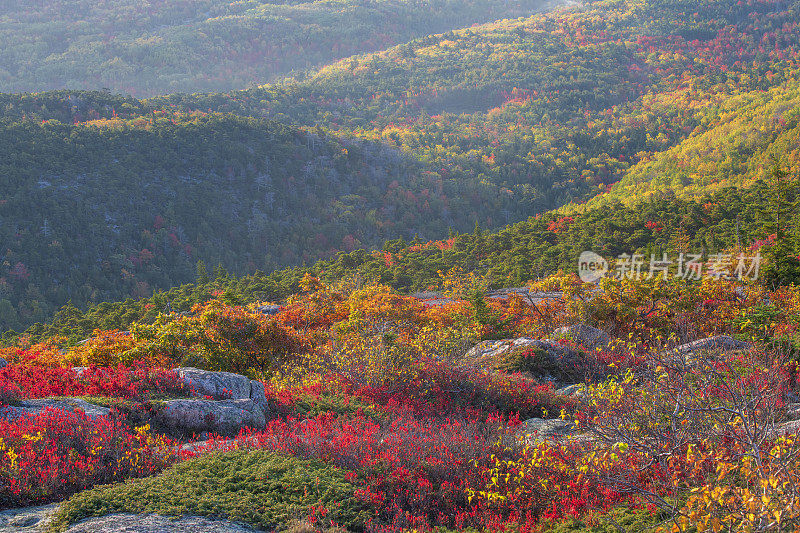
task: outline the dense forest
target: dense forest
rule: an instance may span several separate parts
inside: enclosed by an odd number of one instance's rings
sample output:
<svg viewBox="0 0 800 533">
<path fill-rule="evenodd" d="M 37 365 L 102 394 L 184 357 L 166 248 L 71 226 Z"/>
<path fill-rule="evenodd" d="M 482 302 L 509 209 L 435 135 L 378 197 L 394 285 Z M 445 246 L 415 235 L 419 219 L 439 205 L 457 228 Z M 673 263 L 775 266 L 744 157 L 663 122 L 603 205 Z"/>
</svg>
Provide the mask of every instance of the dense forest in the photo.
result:
<svg viewBox="0 0 800 533">
<path fill-rule="evenodd" d="M 421 164 L 391 147 L 370 141 L 333 137 L 321 132 L 307 132 L 266 120 L 213 115 L 155 115 L 128 120 L 99 119 L 78 125 L 49 121 L 43 123 L 0 121 L 0 186 L 3 191 L 0 208 L 0 329 L 15 328 L 44 319 L 69 300 L 76 305 L 124 298 L 149 296 L 154 288 L 165 288 L 193 280 L 198 259 L 242 273 L 294 265 L 365 246 L 375 246 L 394 235 L 435 237 L 453 227 L 463 230 L 473 227 L 469 197 L 484 197 L 480 192 L 464 195 L 465 205 L 450 187 L 424 172 Z"/>
<path fill-rule="evenodd" d="M 794 172 L 797 168 L 795 148 L 782 141 L 770 150 L 762 149 L 778 136 L 792 137 L 799 35 L 797 2 L 778 1 L 750 2 L 721 1 L 700 7 L 697 2 L 651 0 L 644 2 L 595 2 L 520 19 L 503 21 L 421 39 L 378 53 L 348 59 L 324 68 L 311 77 L 224 95 L 174 95 L 151 102 L 184 110 L 209 109 L 278 119 L 376 139 L 401 147 L 459 179 L 492 182 L 514 200 L 508 218 L 522 219 L 543 207 L 584 200 L 606 192 L 616 181 L 641 183 L 659 172 L 657 187 L 685 187 L 700 193 L 714 186 L 751 183 L 765 175 L 758 158 L 743 166 L 739 160 L 761 152 L 768 159 L 780 150 Z M 697 167 L 705 152 L 675 147 L 688 138 L 733 150 L 732 163 Z M 730 140 L 743 123 L 747 129 L 731 148 Z M 663 152 L 674 164 L 648 162 Z M 630 197 L 630 186 L 611 198 Z M 751 117 L 761 117 L 757 124 L 749 124 Z"/>
<path fill-rule="evenodd" d="M 222 269 L 211 270 L 201 263 L 196 282 L 157 292 L 151 297 L 96 305 L 84 311 L 65 305 L 51 322 L 32 325 L 25 333 L 33 341 L 59 336 L 75 343 L 85 338 L 95 329 L 125 329 L 134 323 L 151 323 L 165 311 L 188 311 L 195 305 L 217 298 L 230 305 L 244 305 L 266 301 L 280 301 L 301 291 L 303 277 L 309 274 L 329 283 L 350 279 L 362 283 L 381 283 L 403 293 L 447 290 L 447 277 L 463 275 L 472 283 L 470 290 L 484 290 L 524 285 L 560 272 L 576 272 L 579 253 L 590 249 L 611 260 L 622 254 L 642 253 L 649 261 L 650 255 L 676 257 L 679 252 L 700 253 L 704 262 L 714 253 L 746 254 L 751 257 L 759 252 L 770 266 L 762 269 L 760 276 L 768 285 L 784 281 L 800 282 L 800 218 L 790 215 L 800 209 L 800 179 L 760 181 L 747 190 L 732 187 L 695 199 L 681 199 L 671 192 L 655 195 L 633 206 L 618 203 L 589 208 L 569 216 L 553 212 L 536 216 L 493 233 L 476 228 L 472 233 L 454 234 L 443 240 L 427 241 L 398 239 L 387 241 L 380 250 L 341 252 L 335 258 L 304 266 L 237 277 Z M 775 279 L 774 265 L 781 264 L 790 272 L 791 280 Z M 6 343 L 16 341 L 18 334 L 10 330 L 3 336 Z"/>
<path fill-rule="evenodd" d="M 312 68 L 355 54 L 383 49 L 417 37 L 502 18 L 529 15 L 549 4 L 546 0 L 485 1 L 463 0 L 402 1 L 398 0 L 292 0 L 260 1 L 180 0 L 162 1 L 110 0 L 54 0 L 46 2 L 22 1 L 0 3 L 0 47 L 3 51 L 3 61 L 0 65 L 0 92 L 23 92 L 62 89 L 106 88 L 143 97 L 174 92 L 219 91 L 244 88 Z"/>
<path fill-rule="evenodd" d="M 1 134 L 14 149 L 0 154 L 3 184 L 9 192 L 0 206 L 4 247 L 0 271 L 0 328 L 19 330 L 48 318 L 67 301 L 79 308 L 104 301 L 143 296 L 194 280 L 198 260 L 237 276 L 312 263 L 342 255 L 367 258 L 387 240 L 448 242 L 448 233 L 466 235 L 477 226 L 493 232 L 513 222 L 582 216 L 618 217 L 621 209 L 664 200 L 670 190 L 677 200 L 721 193 L 728 187 L 755 187 L 768 180 L 775 161 L 793 178 L 800 171 L 797 62 L 800 20 L 797 2 L 722 0 L 705 6 L 690 0 L 600 1 L 423 37 L 376 53 L 350 57 L 310 73 L 243 91 L 170 95 L 143 100 L 101 91 L 0 95 Z M 494 269 L 498 282 L 518 283 L 569 263 L 587 239 L 553 247 L 538 238 L 524 242 L 527 258 L 504 258 Z M 776 229 L 752 226 L 730 207 L 722 234 L 707 234 L 707 216 L 695 210 L 685 214 L 684 231 L 707 250 L 729 245 L 738 214 L 741 242 L 765 239 Z M 426 288 L 436 269 L 411 266 L 404 272 L 379 273 L 382 281 L 404 290 Z M 459 265 L 469 270 L 486 263 L 473 259 L 442 259 L 436 270 Z M 596 242 L 629 242 L 597 234 Z M 636 236 L 645 221 L 627 226 Z M 590 231 L 577 222 L 573 231 Z M 265 294 L 281 297 L 287 289 Z M 652 215 L 653 225 L 666 217 Z"/>
</svg>

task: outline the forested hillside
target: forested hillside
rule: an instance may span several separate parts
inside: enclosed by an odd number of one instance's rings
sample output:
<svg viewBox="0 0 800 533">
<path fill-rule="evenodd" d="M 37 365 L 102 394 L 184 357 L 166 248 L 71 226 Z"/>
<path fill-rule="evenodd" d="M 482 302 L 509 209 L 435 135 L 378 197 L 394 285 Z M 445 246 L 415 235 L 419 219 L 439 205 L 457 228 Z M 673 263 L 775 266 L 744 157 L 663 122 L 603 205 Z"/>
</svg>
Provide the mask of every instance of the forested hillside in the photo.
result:
<svg viewBox="0 0 800 533">
<path fill-rule="evenodd" d="M 185 110 L 208 109 L 274 118 L 298 124 L 319 125 L 334 131 L 378 139 L 407 150 L 433 165 L 435 170 L 462 183 L 491 182 L 497 195 L 508 196 L 511 206 L 485 222 L 490 226 L 562 204 L 594 197 L 619 180 L 641 182 L 643 174 L 666 171 L 643 165 L 691 137 L 715 144 L 723 153 L 732 147 L 720 125 L 724 122 L 748 123 L 749 117 L 770 115 L 741 133 L 761 137 L 761 145 L 790 127 L 797 76 L 797 59 L 800 34 L 798 3 L 776 0 L 743 2 L 727 0 L 709 3 L 657 0 L 616 2 L 602 0 L 517 20 L 508 20 L 416 40 L 383 52 L 343 60 L 308 78 L 225 95 L 175 95 L 150 102 Z M 730 183 L 751 183 L 765 175 L 758 158 L 732 175 L 724 164 L 701 180 L 687 174 L 707 173 L 705 169 L 683 170 L 692 154 L 681 153 L 671 158 L 677 161 L 655 188 L 692 182 L 697 193 Z M 756 139 L 737 139 L 734 159 L 745 157 L 747 150 L 756 150 Z M 623 193 L 630 199 L 632 188 Z"/>
<path fill-rule="evenodd" d="M 23 0 L 0 3 L 0 48 L 4 51 L 0 68 L 0 92 L 22 92 L 58 89 L 99 89 L 103 87 L 140 96 L 169 93 L 241 89 L 359 53 L 383 49 L 416 37 L 503 18 L 529 15 L 549 3 L 541 0 L 444 0 L 420 1 L 386 0 L 244 0 L 240 1 L 202 0 L 139 1 L 135 0 Z"/>
<path fill-rule="evenodd" d="M 761 253 L 765 261 L 788 261 L 800 281 L 800 218 L 794 216 L 779 220 L 786 246 L 793 251 L 794 257 L 776 246 L 775 196 L 772 182 L 759 181 L 746 191 L 732 187 L 695 199 L 680 199 L 671 192 L 655 195 L 631 207 L 620 202 L 586 208 L 582 212 L 569 215 L 552 212 L 509 226 L 498 232 L 476 231 L 427 242 L 398 239 L 387 241 L 380 250 L 343 252 L 333 259 L 267 273 L 261 272 L 239 277 L 220 271 L 199 276 L 196 282 L 156 293 L 152 297 L 115 303 L 102 303 L 83 311 L 72 306 L 61 309 L 53 321 L 32 326 L 25 333 L 34 341 L 62 335 L 72 344 L 85 338 L 95 329 L 127 329 L 133 322 L 150 323 L 166 310 L 189 311 L 193 305 L 217 298 L 231 305 L 243 305 L 264 301 L 280 301 L 301 291 L 303 276 L 310 274 L 332 284 L 347 280 L 385 284 L 400 292 L 453 290 L 449 282 L 461 278 L 465 289 L 485 291 L 498 288 L 523 285 L 560 272 L 576 272 L 578 255 L 585 250 L 592 250 L 611 260 L 624 253 L 676 257 L 680 251 L 703 254 L 704 261 L 713 253 Z M 793 205 L 794 214 L 800 205 L 800 179 L 795 177 L 782 200 L 785 206 Z M 10 343 L 17 336 L 9 331 L 3 339 Z M 762 270 L 761 277 L 769 276 L 769 269 Z"/>
<path fill-rule="evenodd" d="M 419 163 L 391 148 L 377 143 L 297 130 L 271 121 L 215 115 L 182 116 L 157 114 L 133 119 L 99 119 L 78 125 L 56 122 L 0 121 L 0 189 L 0 243 L 0 329 L 18 328 L 47 317 L 70 299 L 75 305 L 150 295 L 153 289 L 169 287 L 195 279 L 197 260 L 204 260 L 210 268 L 221 265 L 239 274 L 297 264 L 364 246 L 374 246 L 397 235 L 437 236 L 452 226 L 468 229 L 475 223 L 463 214 L 470 212 L 452 192 L 426 174 Z"/>
<path fill-rule="evenodd" d="M 729 186 L 748 187 L 764 175 L 775 161 L 781 161 L 794 177 L 800 169 L 800 90 L 796 79 L 766 90 L 758 90 L 730 97 L 715 105 L 705 105 L 697 113 L 702 125 L 685 140 L 670 149 L 650 155 L 631 168 L 606 194 L 602 194 L 591 201 L 589 205 L 604 204 L 620 201 L 631 203 L 662 191 L 669 190 L 680 196 L 695 196 Z"/>
<path fill-rule="evenodd" d="M 9 193 L 0 207 L 5 248 L 0 266 L 0 327 L 18 329 L 48 316 L 69 300 L 77 306 L 161 290 L 194 279 L 198 259 L 211 269 L 220 263 L 235 275 L 303 264 L 344 252 L 366 258 L 387 239 L 446 240 L 448 229 L 467 234 L 477 225 L 489 231 L 560 207 L 560 212 L 534 219 L 535 236 L 517 244 L 526 251 L 503 259 L 501 279 L 512 283 L 555 269 L 591 241 L 634 243 L 590 235 L 580 222 L 571 230 L 582 236 L 567 247 L 546 240 L 538 225 L 585 211 L 616 218 L 621 202 L 632 207 L 664 192 L 696 197 L 766 180 L 775 160 L 792 177 L 798 173 L 798 45 L 800 33 L 799 3 L 782 1 L 599 0 L 527 17 L 505 20 L 416 39 L 381 52 L 350 57 L 313 73 L 243 91 L 158 97 L 144 100 L 99 91 L 0 95 L 7 151 L 0 154 Z M 381 279 L 400 289 L 425 288 L 435 271 L 412 263 L 404 273 L 382 266 Z M 707 250 L 720 245 L 720 237 L 705 232 L 707 217 L 692 207 L 680 225 Z M 491 248 L 476 255 L 443 257 L 436 267 L 484 268 Z M 760 240 L 776 231 L 761 226 L 741 239 Z M 733 211 L 726 213 L 724 237 L 730 243 Z M 649 220 L 658 225 L 666 217 L 655 213 Z"/>
</svg>

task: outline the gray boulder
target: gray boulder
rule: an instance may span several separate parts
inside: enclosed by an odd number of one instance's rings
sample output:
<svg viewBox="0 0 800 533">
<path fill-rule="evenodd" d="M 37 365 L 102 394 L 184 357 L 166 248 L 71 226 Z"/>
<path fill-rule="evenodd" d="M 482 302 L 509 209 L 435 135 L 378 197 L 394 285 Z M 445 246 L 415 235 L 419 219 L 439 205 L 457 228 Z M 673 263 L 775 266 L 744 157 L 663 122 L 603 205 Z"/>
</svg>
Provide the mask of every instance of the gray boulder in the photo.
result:
<svg viewBox="0 0 800 533">
<path fill-rule="evenodd" d="M 258 429 L 266 428 L 266 420 L 264 410 L 252 400 L 248 399 L 223 400 L 179 399 L 165 401 L 155 417 L 155 421 L 173 431 L 185 433 L 191 433 L 212 432 L 224 435 L 236 434 L 243 426 Z"/>
<path fill-rule="evenodd" d="M 58 504 L 52 504 L 48 505 L 11 509 L 0 512 L 0 533 L 39 533 L 45 531 L 49 523 L 52 516 L 58 508 Z"/>
<path fill-rule="evenodd" d="M 47 408 L 58 410 L 66 413 L 80 411 L 84 412 L 90 419 L 96 419 L 110 414 L 110 409 L 108 408 L 89 403 L 82 399 L 78 398 L 64 397 L 66 398 L 52 398 L 25 400 L 16 405 L 7 407 L 0 412 L 0 416 L 10 420 L 14 420 L 24 416 L 34 416 L 44 412 Z"/>
<path fill-rule="evenodd" d="M 605 332 L 597 328 L 583 324 L 574 324 L 574 325 L 558 328 L 553 333 L 553 338 L 564 338 L 572 340 L 587 349 L 592 350 L 599 348 L 607 348 L 610 342 L 610 336 Z"/>
<path fill-rule="evenodd" d="M 271 304 L 266 304 L 256 308 L 257 311 L 266 316 L 270 316 L 278 314 L 281 310 L 283 306 Z"/>
<path fill-rule="evenodd" d="M 800 420 L 800 403 L 795 403 L 787 405 L 787 419 L 794 421 Z"/>
<path fill-rule="evenodd" d="M 551 419 L 532 418 L 525 421 L 519 428 L 522 432 L 544 436 L 569 433 L 573 427 L 573 423 L 559 418 Z"/>
<path fill-rule="evenodd" d="M 251 380 L 251 388 L 249 398 L 266 414 L 268 411 L 268 404 L 265 393 L 265 387 L 263 383 L 255 380 Z"/>
<path fill-rule="evenodd" d="M 197 433 L 212 432 L 226 435 L 235 434 L 244 426 L 262 430 L 266 424 L 265 416 L 268 406 L 263 383 L 256 381 L 235 373 L 209 371 L 188 367 L 174 369 L 176 373 L 191 390 L 195 396 L 208 396 L 213 399 L 177 399 L 164 402 L 160 411 L 155 417 L 155 422 L 174 432 L 183 433 Z"/>
<path fill-rule="evenodd" d="M 425 300 L 441 298 L 444 296 L 440 292 L 430 291 L 422 291 L 416 292 L 411 294 L 411 297 L 420 300 Z"/>
<path fill-rule="evenodd" d="M 554 383 L 557 387 L 578 382 L 582 382 L 587 375 L 593 375 L 595 370 L 586 353 L 547 339 L 541 340 L 522 337 L 521 338 L 492 341 L 483 341 L 468 351 L 463 358 L 466 364 L 503 370 L 508 370 L 508 365 L 515 365 L 515 358 L 525 351 L 534 350 L 538 352 L 535 361 L 525 361 L 526 365 L 521 371 L 540 381 Z"/>
<path fill-rule="evenodd" d="M 258 530 L 243 524 L 195 516 L 169 517 L 151 514 L 144 515 L 121 513 L 86 519 L 71 526 L 65 533 L 249 533 Z"/>
<path fill-rule="evenodd" d="M 3 358 L 0 358 L 0 369 L 1 369 L 8 365 L 7 361 Z"/>
<path fill-rule="evenodd" d="M 674 351 L 681 355 L 685 355 L 694 354 L 704 350 L 730 350 L 745 349 L 749 347 L 749 343 L 735 339 L 726 335 L 720 335 L 702 339 L 677 346 Z"/>
<path fill-rule="evenodd" d="M 750 347 L 749 343 L 735 339 L 725 334 L 716 336 L 700 339 L 674 347 L 658 354 L 658 360 L 663 360 L 669 365 L 680 367 L 692 368 L 699 364 L 703 358 L 702 354 L 706 353 L 709 358 L 713 359 L 721 352 L 746 349 Z"/>
<path fill-rule="evenodd" d="M 554 393 L 563 396 L 573 396 L 579 398 L 583 395 L 580 390 L 583 384 L 577 383 L 555 390 Z"/>
<path fill-rule="evenodd" d="M 190 367 L 175 368 L 177 374 L 197 396 L 210 396 L 214 398 L 243 399 L 250 399 L 251 385 L 250 379 L 242 375 L 228 372 L 220 372 L 208 371 Z"/>
<path fill-rule="evenodd" d="M 538 441 L 550 439 L 555 439 L 573 434 L 575 431 L 574 423 L 560 419 L 549 419 L 533 418 L 527 420 L 521 424 L 517 430 L 517 439 L 524 444 L 532 444 Z"/>
<path fill-rule="evenodd" d="M 469 350 L 464 356 L 466 360 L 476 361 L 479 360 L 487 360 L 501 357 L 516 349 L 539 348 L 551 353 L 555 356 L 562 357 L 569 357 L 578 353 L 570 347 L 561 345 L 554 341 L 548 340 L 541 340 L 524 337 L 514 339 L 490 340 L 481 342 Z"/>
</svg>

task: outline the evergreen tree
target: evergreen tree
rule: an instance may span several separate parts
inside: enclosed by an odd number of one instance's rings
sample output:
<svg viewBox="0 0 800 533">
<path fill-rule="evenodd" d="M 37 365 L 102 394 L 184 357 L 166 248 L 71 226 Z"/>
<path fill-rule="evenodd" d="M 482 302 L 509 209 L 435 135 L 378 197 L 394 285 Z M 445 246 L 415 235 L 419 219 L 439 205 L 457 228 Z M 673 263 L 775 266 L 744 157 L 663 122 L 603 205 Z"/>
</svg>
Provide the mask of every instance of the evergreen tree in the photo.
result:
<svg viewBox="0 0 800 533">
<path fill-rule="evenodd" d="M 207 283 L 210 281 L 208 275 L 205 263 L 203 260 L 198 260 L 196 270 L 197 268 L 197 284 L 202 285 Z"/>
</svg>

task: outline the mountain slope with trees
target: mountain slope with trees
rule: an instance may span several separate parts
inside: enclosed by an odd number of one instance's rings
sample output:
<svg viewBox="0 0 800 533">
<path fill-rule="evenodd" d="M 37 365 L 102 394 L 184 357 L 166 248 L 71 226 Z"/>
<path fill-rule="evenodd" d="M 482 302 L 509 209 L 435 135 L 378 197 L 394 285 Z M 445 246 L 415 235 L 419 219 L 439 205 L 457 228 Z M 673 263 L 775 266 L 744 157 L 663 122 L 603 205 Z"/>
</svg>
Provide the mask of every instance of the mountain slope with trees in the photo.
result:
<svg viewBox="0 0 800 533">
<path fill-rule="evenodd" d="M 696 196 L 725 187 L 733 186 L 746 188 L 753 185 L 758 179 L 766 178 L 775 162 L 779 161 L 793 177 L 800 171 L 800 84 L 794 79 L 766 91 L 759 90 L 730 97 L 714 105 L 705 105 L 698 113 L 701 124 L 689 137 L 674 147 L 645 158 L 626 172 L 610 190 L 589 202 L 593 205 L 619 201 L 633 203 L 661 191 L 669 190 L 680 196 Z"/>
<path fill-rule="evenodd" d="M 45 318 L 70 299 L 75 306 L 147 294 L 193 280 L 198 259 L 211 268 L 221 264 L 234 275 L 285 267 L 379 246 L 391 239 L 445 240 L 448 229 L 464 234 L 477 225 L 490 231 L 566 205 L 556 218 L 599 206 L 638 205 L 665 192 L 700 197 L 732 185 L 749 186 L 768 178 L 774 156 L 792 177 L 797 174 L 797 68 L 800 16 L 797 2 L 721 0 L 708 5 L 691 0 L 598 1 L 525 18 L 505 20 L 415 40 L 381 52 L 354 57 L 332 64 L 311 75 L 244 91 L 168 96 L 142 100 L 101 91 L 0 95 L 4 135 L 13 150 L 2 154 L 3 178 L 12 192 L 0 208 L 5 248 L 0 265 L 0 311 L 4 328 L 18 329 Z M 536 239 L 525 261 L 511 260 L 504 278 L 518 280 L 559 265 Z M 391 273 L 396 288 L 424 288 L 431 272 Z M 275 144 L 271 135 L 281 127 L 292 134 Z"/>
<path fill-rule="evenodd" d="M 775 0 L 759 2 L 720 1 L 709 4 L 688 0 L 607 1 L 601 0 L 524 18 L 507 20 L 419 39 L 381 52 L 349 58 L 319 70 L 314 76 L 229 94 L 177 95 L 152 100 L 148 104 L 187 111 L 202 109 L 273 118 L 294 124 L 321 126 L 333 132 L 382 140 L 431 163 L 432 170 L 459 183 L 490 183 L 497 195 L 508 199 L 506 208 L 481 222 L 492 227 L 564 204 L 588 200 L 626 177 L 630 169 L 694 136 L 710 132 L 744 105 L 755 115 L 762 104 L 783 110 L 762 126 L 774 132 L 792 124 L 783 114 L 796 86 L 800 35 L 798 3 Z M 751 169 L 735 182 L 750 183 L 763 176 Z M 669 179 L 679 182 L 693 178 L 680 175 Z"/>
<path fill-rule="evenodd" d="M 195 279 L 198 259 L 240 274 L 298 264 L 365 246 L 374 246 L 397 235 L 420 234 L 429 238 L 447 231 L 449 225 L 467 229 L 474 225 L 457 196 L 427 176 L 421 164 L 390 147 L 366 140 L 337 138 L 318 132 L 308 132 L 266 120 L 203 114 L 184 116 L 154 114 L 133 119 L 99 119 L 76 125 L 58 122 L 0 121 L 0 189 L 0 243 L 0 329 L 15 329 L 46 318 L 67 301 L 79 306 L 133 296 L 138 297 Z"/>
<path fill-rule="evenodd" d="M 0 44 L 4 59 L 0 67 L 0 93 L 65 89 L 99 89 L 103 87 L 140 96 L 170 93 L 242 89 L 355 54 L 379 50 L 417 37 L 502 18 L 528 15 L 548 5 L 548 1 L 524 0 L 514 2 L 462 0 L 403 1 L 397 0 L 297 0 L 281 1 L 250 0 L 231 2 L 216 0 L 174 0 L 167 2 L 143 2 L 132 0 L 49 0 L 45 2 L 24 0 L 0 4 Z"/>
<path fill-rule="evenodd" d="M 24 334 L 33 341 L 59 336 L 75 343 L 85 338 L 95 329 L 127 329 L 133 322 L 150 323 L 165 311 L 188 311 L 196 304 L 217 298 L 230 305 L 245 305 L 266 301 L 278 302 L 301 291 L 304 276 L 311 275 L 333 285 L 345 279 L 357 283 L 382 283 L 404 293 L 448 290 L 448 279 L 461 279 L 466 290 L 485 290 L 522 285 L 561 272 L 575 273 L 579 254 L 585 250 L 595 251 L 611 261 L 621 254 L 641 253 L 649 260 L 651 253 L 660 258 L 664 253 L 674 259 L 681 250 L 702 253 L 705 261 L 713 253 L 745 254 L 749 257 L 761 252 L 765 261 L 791 268 L 796 281 L 800 281 L 800 220 L 785 213 L 797 213 L 800 208 L 800 179 L 789 180 L 782 199 L 784 218 L 776 219 L 775 179 L 760 180 L 750 189 L 731 187 L 697 198 L 680 198 L 670 192 L 654 195 L 633 206 L 620 202 L 591 207 L 567 215 L 555 212 L 539 215 L 495 232 L 480 230 L 451 236 L 447 239 L 423 242 L 398 239 L 387 241 L 380 250 L 341 252 L 334 258 L 309 265 L 236 277 L 224 271 L 202 274 L 194 282 L 155 293 L 152 297 L 97 304 L 84 311 L 72 306 L 63 307 L 51 322 L 34 324 Z M 10 343 L 18 337 L 15 332 L 7 332 L 3 340 Z M 760 273 L 765 280 L 772 273 L 768 267 Z"/>
</svg>

